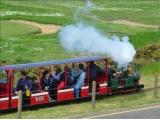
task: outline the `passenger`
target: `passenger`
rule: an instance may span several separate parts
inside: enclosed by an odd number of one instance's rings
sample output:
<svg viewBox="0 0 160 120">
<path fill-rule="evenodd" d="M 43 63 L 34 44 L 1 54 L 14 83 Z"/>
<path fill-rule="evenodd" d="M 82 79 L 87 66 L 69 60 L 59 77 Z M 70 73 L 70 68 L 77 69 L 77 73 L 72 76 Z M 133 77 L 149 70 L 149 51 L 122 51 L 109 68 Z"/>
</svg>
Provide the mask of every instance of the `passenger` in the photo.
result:
<svg viewBox="0 0 160 120">
<path fill-rule="evenodd" d="M 56 67 L 56 69 L 55 74 L 52 75 L 54 80 L 55 80 L 55 83 L 56 81 L 58 85 L 63 79 L 64 81 L 64 73 L 61 69 L 60 67 Z"/>
<path fill-rule="evenodd" d="M 65 67 L 65 72 L 64 72 L 62 72 L 60 76 L 60 81 L 59 79 L 60 83 L 58 85 L 58 89 L 62 89 L 65 88 L 65 73 L 66 72 L 66 88 L 72 88 L 73 86 L 73 82 L 71 69 L 67 66 Z"/>
<path fill-rule="evenodd" d="M 30 92 L 32 88 L 32 81 L 31 80 L 27 75 L 25 71 L 21 71 L 21 76 L 17 83 L 16 89 L 16 93 L 18 93 L 19 90 L 22 90 L 23 94 L 23 104 L 28 104 L 30 101 L 30 95 L 31 93 Z"/>
<path fill-rule="evenodd" d="M 25 71 L 21 71 L 21 76 L 17 83 L 16 91 L 22 90 L 24 92 L 27 90 L 31 90 L 32 88 L 32 83 L 31 78 L 30 80 Z"/>
<path fill-rule="evenodd" d="M 37 81 L 37 78 L 36 77 L 32 77 L 32 90 L 31 88 L 32 93 L 35 93 L 39 88 Z"/>
<path fill-rule="evenodd" d="M 42 90 L 47 91 L 48 91 L 49 85 L 51 80 L 50 79 L 50 72 L 47 70 L 46 69 L 43 73 L 41 80 L 43 80 L 41 82 L 41 86 Z"/>
<path fill-rule="evenodd" d="M 102 72 L 101 68 L 99 67 L 92 61 L 91 63 L 90 61 L 89 68 L 89 89 L 91 93 L 92 87 L 92 81 L 96 81 L 98 77 L 98 74 Z"/>
<path fill-rule="evenodd" d="M 81 72 L 78 66 L 77 66 L 73 64 L 71 70 L 71 81 L 72 79 L 74 86 L 76 84 L 77 80 L 79 77 Z"/>
<path fill-rule="evenodd" d="M 73 83 L 71 69 L 67 66 L 66 65 L 66 70 L 67 82 L 67 88 L 69 88 L 73 87 Z"/>
<path fill-rule="evenodd" d="M 53 75 L 51 75 L 49 70 L 45 70 L 43 73 L 41 85 L 42 90 L 50 92 L 49 93 L 49 95 L 51 99 L 56 99 L 57 88 L 57 84 L 55 80 L 54 81 L 52 76 Z"/>
<path fill-rule="evenodd" d="M 76 99 L 77 98 L 81 97 L 80 96 L 80 90 L 82 86 L 84 86 L 85 77 L 86 75 L 84 71 L 86 71 L 84 69 L 84 65 L 83 64 L 79 64 L 79 66 L 80 74 L 74 87 Z"/>
<path fill-rule="evenodd" d="M 65 72 L 62 71 L 60 67 L 56 67 L 55 74 L 51 75 L 53 76 L 53 80 L 57 83 L 57 87 L 58 89 L 62 89 L 65 88 Z"/>
</svg>

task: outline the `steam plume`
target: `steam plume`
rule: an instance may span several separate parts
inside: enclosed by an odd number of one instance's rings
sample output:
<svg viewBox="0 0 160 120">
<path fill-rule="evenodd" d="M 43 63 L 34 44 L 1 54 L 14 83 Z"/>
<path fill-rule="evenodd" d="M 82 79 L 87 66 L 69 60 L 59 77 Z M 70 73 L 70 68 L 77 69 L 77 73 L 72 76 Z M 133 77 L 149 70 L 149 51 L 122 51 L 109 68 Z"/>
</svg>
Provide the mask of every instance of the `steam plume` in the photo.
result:
<svg viewBox="0 0 160 120">
<path fill-rule="evenodd" d="M 103 35 L 102 33 L 92 26 L 84 24 L 83 22 L 78 22 L 80 23 L 68 25 L 62 28 L 59 34 L 60 42 L 63 47 L 68 50 L 73 51 L 79 51 L 88 53 L 101 54 L 107 55 L 107 56 L 112 58 L 115 62 L 117 62 L 119 66 L 125 66 L 132 61 L 136 52 L 133 45 L 129 42 L 129 38 L 127 36 L 120 38 L 116 36 L 110 37 Z M 84 7 L 85 9 L 87 8 L 85 7 Z M 84 8 L 83 10 L 85 11 Z M 88 0 L 87 1 L 88 3 Z"/>
<path fill-rule="evenodd" d="M 94 5 L 90 0 L 86 0 L 86 3 L 84 7 L 80 8 L 77 9 L 74 15 L 74 19 L 76 22 L 80 22 L 83 21 L 82 16 L 82 14 L 86 14 L 90 12 L 94 6 Z"/>
</svg>

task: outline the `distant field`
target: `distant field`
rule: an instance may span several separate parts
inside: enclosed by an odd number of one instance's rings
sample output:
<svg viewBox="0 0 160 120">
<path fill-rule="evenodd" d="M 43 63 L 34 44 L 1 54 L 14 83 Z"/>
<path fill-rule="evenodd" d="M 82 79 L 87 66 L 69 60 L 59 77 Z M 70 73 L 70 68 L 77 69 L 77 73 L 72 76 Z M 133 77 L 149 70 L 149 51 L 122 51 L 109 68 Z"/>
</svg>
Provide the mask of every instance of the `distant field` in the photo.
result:
<svg viewBox="0 0 160 120">
<path fill-rule="evenodd" d="M 145 24 L 149 24 L 157 26 L 159 25 L 160 13 L 160 9 L 158 6 L 160 5 L 160 1 L 154 0 L 143 0 L 139 1 L 135 0 L 120 0 L 116 1 L 106 0 L 93 0 L 93 2 L 96 6 L 90 14 L 83 16 L 87 23 L 97 27 L 101 31 L 105 34 L 112 35 L 116 35 L 120 36 L 129 35 L 131 41 L 136 48 L 140 48 L 152 42 L 160 42 L 160 30 L 153 28 L 140 27 L 124 25 L 120 25 L 108 22 L 108 21 L 122 19 Z M 36 28 L 29 26 L 21 27 L 20 29 L 21 24 L 15 26 L 15 24 L 11 27 L 10 22 L 7 26 L 4 20 L 1 24 L 1 43 L 0 50 L 2 51 L 0 61 L 6 60 L 6 64 L 31 62 L 44 61 L 56 59 L 73 58 L 71 57 L 82 56 L 82 54 L 78 53 L 66 53 L 64 49 L 60 45 L 58 39 L 57 34 L 52 34 L 36 36 L 29 33 L 35 33 L 40 31 Z M 69 24 L 74 22 L 73 15 L 77 8 L 77 6 L 83 6 L 85 2 L 70 0 L 66 1 L 60 0 L 46 0 L 45 2 L 42 0 L 35 1 L 31 0 L 1 0 L 0 3 L 1 5 L 0 10 L 1 20 L 14 19 L 22 19 L 44 23 L 51 23 L 55 24 L 64 25 Z M 13 34 L 18 34 L 22 36 L 16 36 Z M 14 29 L 18 27 L 18 29 Z"/>
</svg>

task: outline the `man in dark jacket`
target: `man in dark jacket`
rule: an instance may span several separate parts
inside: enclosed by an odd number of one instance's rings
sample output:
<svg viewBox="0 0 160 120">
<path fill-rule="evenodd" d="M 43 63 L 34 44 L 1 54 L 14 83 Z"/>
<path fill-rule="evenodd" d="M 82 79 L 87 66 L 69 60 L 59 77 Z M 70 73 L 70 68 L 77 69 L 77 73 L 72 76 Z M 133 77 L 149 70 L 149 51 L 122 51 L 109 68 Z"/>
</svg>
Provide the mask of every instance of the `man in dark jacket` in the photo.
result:
<svg viewBox="0 0 160 120">
<path fill-rule="evenodd" d="M 57 83 L 54 79 L 49 70 L 45 70 L 43 73 L 41 84 L 41 86 L 42 90 L 47 91 L 49 92 L 50 98 L 55 99 L 56 99 L 57 89 Z"/>
<path fill-rule="evenodd" d="M 96 81 L 98 77 L 98 76 L 102 71 L 100 67 L 98 66 L 92 61 L 91 63 L 90 61 L 89 68 L 89 89 L 91 93 L 92 87 L 92 81 Z"/>
</svg>

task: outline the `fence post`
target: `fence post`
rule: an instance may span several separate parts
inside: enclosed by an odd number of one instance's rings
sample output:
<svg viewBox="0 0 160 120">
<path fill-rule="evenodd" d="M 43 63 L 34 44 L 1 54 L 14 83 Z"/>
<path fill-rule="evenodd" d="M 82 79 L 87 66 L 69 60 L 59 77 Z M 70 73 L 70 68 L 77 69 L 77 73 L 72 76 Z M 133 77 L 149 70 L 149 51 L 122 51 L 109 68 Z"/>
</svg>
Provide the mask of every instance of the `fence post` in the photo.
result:
<svg viewBox="0 0 160 120">
<path fill-rule="evenodd" d="M 157 86 L 158 80 L 158 75 L 155 75 L 154 88 L 154 97 L 157 98 L 158 97 L 157 94 L 157 88 L 158 84 Z"/>
<path fill-rule="evenodd" d="M 92 85 L 92 107 L 95 108 L 95 104 L 96 100 L 95 102 L 96 94 L 96 84 L 95 80 L 93 80 Z"/>
<path fill-rule="evenodd" d="M 17 119 L 21 119 L 22 106 L 22 90 L 19 90 L 18 95 L 18 108 L 17 115 Z"/>
</svg>

